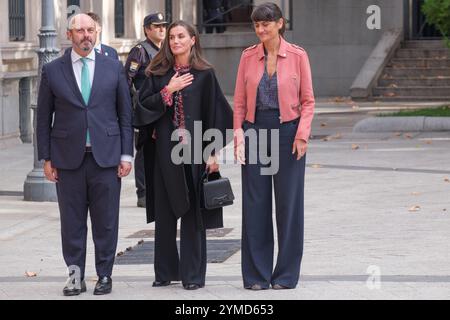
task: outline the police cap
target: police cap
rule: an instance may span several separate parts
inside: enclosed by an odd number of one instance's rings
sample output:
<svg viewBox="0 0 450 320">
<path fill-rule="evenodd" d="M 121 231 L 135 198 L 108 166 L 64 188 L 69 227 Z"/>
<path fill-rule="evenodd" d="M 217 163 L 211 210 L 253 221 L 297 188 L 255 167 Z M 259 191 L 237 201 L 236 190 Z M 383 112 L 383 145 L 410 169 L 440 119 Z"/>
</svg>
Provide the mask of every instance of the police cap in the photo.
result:
<svg viewBox="0 0 450 320">
<path fill-rule="evenodd" d="M 144 18 L 144 27 L 149 25 L 151 24 L 158 25 L 167 24 L 167 23 L 164 19 L 164 17 L 162 13 L 157 12 L 149 15 Z"/>
</svg>

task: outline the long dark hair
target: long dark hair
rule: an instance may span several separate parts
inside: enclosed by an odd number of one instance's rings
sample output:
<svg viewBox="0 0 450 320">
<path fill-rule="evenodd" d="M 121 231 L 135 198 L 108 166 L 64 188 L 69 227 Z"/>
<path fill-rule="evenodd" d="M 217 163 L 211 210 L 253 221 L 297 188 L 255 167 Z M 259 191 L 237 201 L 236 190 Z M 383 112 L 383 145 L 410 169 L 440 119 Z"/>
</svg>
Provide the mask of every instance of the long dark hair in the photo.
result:
<svg viewBox="0 0 450 320">
<path fill-rule="evenodd" d="M 212 65 L 203 57 L 199 34 L 196 28 L 189 23 L 181 20 L 171 23 L 167 30 L 166 37 L 159 52 L 152 60 L 146 71 L 146 76 L 155 75 L 165 75 L 175 64 L 175 59 L 170 48 L 170 31 L 175 27 L 180 26 L 185 28 L 191 38 L 195 36 L 195 43 L 191 50 L 189 61 L 191 68 L 198 70 L 204 70 L 211 69 Z"/>
<path fill-rule="evenodd" d="M 279 34 L 283 36 L 286 30 L 286 21 L 280 8 L 274 3 L 268 2 L 257 6 L 253 11 L 251 17 L 252 22 L 269 21 L 278 21 L 283 18 L 283 27 L 279 30 Z"/>
</svg>

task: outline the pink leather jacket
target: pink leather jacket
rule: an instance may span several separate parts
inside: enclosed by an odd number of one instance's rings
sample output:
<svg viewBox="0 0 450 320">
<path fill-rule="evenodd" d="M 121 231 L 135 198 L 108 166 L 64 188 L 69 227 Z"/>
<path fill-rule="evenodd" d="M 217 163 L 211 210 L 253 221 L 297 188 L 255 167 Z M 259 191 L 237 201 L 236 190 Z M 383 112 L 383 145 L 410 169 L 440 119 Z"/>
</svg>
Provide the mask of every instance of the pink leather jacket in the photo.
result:
<svg viewBox="0 0 450 320">
<path fill-rule="evenodd" d="M 277 70 L 279 107 L 281 116 L 279 121 L 282 123 L 291 121 L 300 117 L 300 121 L 296 136 L 296 139 L 302 139 L 308 142 L 311 132 L 311 125 L 314 114 L 315 102 L 312 81 L 311 70 L 307 53 L 302 48 L 288 42 L 281 37 L 281 42 L 278 55 Z M 257 90 L 263 75 L 265 66 L 264 61 L 264 52 L 263 43 L 244 49 L 241 59 L 238 71 L 234 99 L 234 116 L 235 146 L 243 142 L 242 123 L 246 120 L 254 124 L 255 118 Z"/>
</svg>

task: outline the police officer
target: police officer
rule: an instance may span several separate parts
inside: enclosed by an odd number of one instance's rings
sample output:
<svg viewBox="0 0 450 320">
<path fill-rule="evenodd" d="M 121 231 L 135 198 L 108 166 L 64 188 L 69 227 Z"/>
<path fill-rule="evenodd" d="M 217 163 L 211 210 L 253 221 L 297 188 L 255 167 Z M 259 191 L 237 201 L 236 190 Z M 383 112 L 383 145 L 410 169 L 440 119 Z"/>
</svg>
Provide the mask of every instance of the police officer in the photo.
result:
<svg viewBox="0 0 450 320">
<path fill-rule="evenodd" d="M 166 30 L 167 24 L 162 13 L 157 12 L 146 16 L 143 23 L 146 39 L 138 44 L 130 51 L 125 67 L 127 73 L 128 83 L 130 87 L 130 91 L 133 97 L 134 103 L 137 98 L 137 91 L 139 90 L 146 78 L 145 71 L 150 62 L 156 55 L 161 47 L 166 35 Z M 136 143 L 135 172 L 135 177 L 138 201 L 138 207 L 145 207 L 145 176 L 142 141 L 144 137 L 140 134 L 135 139 Z"/>
</svg>

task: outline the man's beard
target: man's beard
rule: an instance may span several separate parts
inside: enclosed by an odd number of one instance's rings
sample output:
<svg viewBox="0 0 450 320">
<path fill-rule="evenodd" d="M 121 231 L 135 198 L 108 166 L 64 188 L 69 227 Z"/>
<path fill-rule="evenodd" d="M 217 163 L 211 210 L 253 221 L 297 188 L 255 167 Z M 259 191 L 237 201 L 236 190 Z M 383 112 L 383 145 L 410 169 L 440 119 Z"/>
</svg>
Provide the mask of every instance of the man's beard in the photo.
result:
<svg viewBox="0 0 450 320">
<path fill-rule="evenodd" d="M 78 44 L 80 45 L 78 45 L 80 49 L 86 52 L 91 50 L 92 46 L 93 46 L 93 42 L 89 39 L 84 39 Z M 89 44 L 88 46 L 82 45 L 86 42 L 90 43 Z"/>
</svg>

